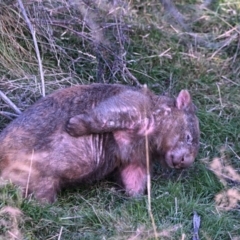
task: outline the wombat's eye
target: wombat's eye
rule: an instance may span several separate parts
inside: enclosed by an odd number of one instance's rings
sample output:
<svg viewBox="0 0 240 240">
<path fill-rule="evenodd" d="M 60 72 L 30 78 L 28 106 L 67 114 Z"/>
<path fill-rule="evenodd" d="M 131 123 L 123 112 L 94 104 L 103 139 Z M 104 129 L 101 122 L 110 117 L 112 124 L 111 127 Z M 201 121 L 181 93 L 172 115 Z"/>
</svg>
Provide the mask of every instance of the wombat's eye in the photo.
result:
<svg viewBox="0 0 240 240">
<path fill-rule="evenodd" d="M 192 142 L 192 136 L 189 134 L 186 135 L 186 140 L 187 144 L 191 144 Z"/>
</svg>

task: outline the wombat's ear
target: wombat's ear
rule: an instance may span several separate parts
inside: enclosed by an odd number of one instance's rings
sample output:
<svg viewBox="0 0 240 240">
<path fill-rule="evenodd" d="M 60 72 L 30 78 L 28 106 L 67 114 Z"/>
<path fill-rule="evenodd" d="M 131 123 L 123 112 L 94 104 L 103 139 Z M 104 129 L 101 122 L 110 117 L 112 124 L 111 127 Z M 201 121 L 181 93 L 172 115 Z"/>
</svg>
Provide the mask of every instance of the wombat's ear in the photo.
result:
<svg viewBox="0 0 240 240">
<path fill-rule="evenodd" d="M 183 110 L 187 108 L 191 103 L 191 97 L 188 91 L 186 90 L 181 90 L 177 98 L 176 99 L 176 105 L 179 110 Z"/>
</svg>

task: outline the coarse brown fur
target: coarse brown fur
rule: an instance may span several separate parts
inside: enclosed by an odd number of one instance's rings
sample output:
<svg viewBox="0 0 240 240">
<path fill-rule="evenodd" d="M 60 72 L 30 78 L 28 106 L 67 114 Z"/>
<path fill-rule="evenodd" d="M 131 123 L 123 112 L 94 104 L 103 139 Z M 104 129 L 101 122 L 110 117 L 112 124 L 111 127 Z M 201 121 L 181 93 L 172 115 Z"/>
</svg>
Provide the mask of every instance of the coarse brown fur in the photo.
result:
<svg viewBox="0 0 240 240">
<path fill-rule="evenodd" d="M 0 177 L 11 181 L 22 188 L 24 193 L 34 193 L 35 197 L 41 201 L 53 202 L 56 198 L 56 194 L 62 187 L 101 179 L 117 168 L 127 194 L 135 196 L 143 193 L 146 186 L 146 160 L 145 135 L 149 137 L 150 147 L 150 159 L 164 158 L 169 167 L 182 168 L 190 166 L 197 155 L 199 144 L 199 128 L 194 106 L 189 93 L 185 90 L 181 91 L 176 99 L 158 96 L 145 88 L 130 87 L 121 85 L 95 84 L 91 85 L 82 85 L 59 90 L 38 101 L 7 126 L 0 135 Z"/>
</svg>

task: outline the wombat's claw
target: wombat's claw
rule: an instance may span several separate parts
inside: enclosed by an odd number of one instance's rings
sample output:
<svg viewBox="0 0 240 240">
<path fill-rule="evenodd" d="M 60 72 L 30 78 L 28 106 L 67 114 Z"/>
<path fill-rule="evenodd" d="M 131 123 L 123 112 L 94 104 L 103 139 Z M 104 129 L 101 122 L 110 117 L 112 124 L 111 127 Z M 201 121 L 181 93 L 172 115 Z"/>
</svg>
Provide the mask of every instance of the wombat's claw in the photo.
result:
<svg viewBox="0 0 240 240">
<path fill-rule="evenodd" d="M 76 130 L 76 126 L 72 123 L 70 123 L 70 119 L 67 123 L 65 128 L 67 133 L 72 136 L 75 137 L 79 136 L 79 135 Z"/>
</svg>

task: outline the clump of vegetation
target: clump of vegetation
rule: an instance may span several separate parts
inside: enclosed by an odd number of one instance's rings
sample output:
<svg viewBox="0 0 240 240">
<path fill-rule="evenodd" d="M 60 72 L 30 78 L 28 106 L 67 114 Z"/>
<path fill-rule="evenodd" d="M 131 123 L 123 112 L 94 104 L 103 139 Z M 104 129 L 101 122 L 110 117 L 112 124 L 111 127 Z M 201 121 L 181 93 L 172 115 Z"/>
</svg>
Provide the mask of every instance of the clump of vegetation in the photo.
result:
<svg viewBox="0 0 240 240">
<path fill-rule="evenodd" d="M 118 83 L 138 85 L 145 83 L 156 92 L 174 94 L 183 88 L 189 89 L 197 106 L 201 130 L 201 148 L 197 161 L 192 168 L 179 172 L 174 170 L 167 173 L 156 165 L 152 182 L 151 196 L 152 214 L 155 222 L 156 232 L 149 215 L 147 195 L 137 199 L 128 198 L 114 189 L 113 183 L 104 181 L 90 187 L 63 191 L 54 205 L 40 205 L 33 199 L 23 199 L 16 188 L 9 184 L 0 188 L 0 238 L 7 239 L 178 239 L 190 239 L 193 235 L 193 211 L 201 217 L 199 233 L 200 239 L 240 239 L 239 211 L 240 189 L 240 132 L 240 96 L 239 92 L 240 82 L 240 65 L 239 36 L 240 2 L 231 0 L 213 1 L 175 1 L 175 5 L 170 1 L 163 0 L 141 1 L 137 0 L 131 1 L 120 0 L 114 1 L 97 0 L 87 1 L 23 1 L 24 9 L 34 31 L 30 29 L 18 0 L 0 1 L 0 90 L 22 111 L 42 96 L 44 91 L 48 94 L 57 89 L 79 84 L 86 84 L 96 82 Z M 16 113 L 8 104 L 1 100 L 0 122 L 2 129 Z M 40 60 L 36 56 L 36 42 L 39 50 Z M 34 42 L 33 32 L 37 38 Z"/>
</svg>

